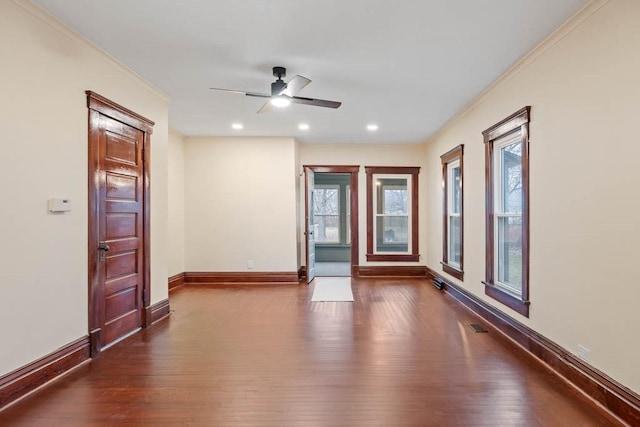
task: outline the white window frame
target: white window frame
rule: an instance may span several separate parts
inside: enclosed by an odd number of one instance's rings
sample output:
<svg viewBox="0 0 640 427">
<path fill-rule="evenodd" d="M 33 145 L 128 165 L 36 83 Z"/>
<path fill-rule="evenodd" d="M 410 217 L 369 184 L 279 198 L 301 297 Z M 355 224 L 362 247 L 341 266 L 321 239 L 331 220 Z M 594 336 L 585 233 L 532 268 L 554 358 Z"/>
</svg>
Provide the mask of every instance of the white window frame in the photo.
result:
<svg viewBox="0 0 640 427">
<path fill-rule="evenodd" d="M 314 217 L 314 235 L 316 236 L 315 245 L 335 245 L 341 243 L 340 235 L 341 231 L 340 216 L 341 209 L 341 205 L 340 201 L 341 197 L 340 185 L 334 184 L 320 184 L 314 186 L 314 194 L 316 190 L 337 190 L 338 215 L 319 214 L 313 213 Z M 332 217 L 337 215 L 338 219 L 337 223 L 338 231 L 338 237 L 337 241 L 317 241 L 318 231 L 318 223 L 316 220 L 317 217 Z M 314 211 L 316 205 L 314 199 Z M 315 199 L 315 193 L 314 196 Z"/>
<path fill-rule="evenodd" d="M 447 249 L 450 253 L 452 247 L 451 234 L 451 218 L 461 218 L 461 212 L 457 213 L 453 212 L 454 200 L 453 201 L 454 187 L 454 183 L 453 170 L 457 168 L 461 170 L 461 163 L 459 158 L 455 160 L 447 163 L 447 214 L 446 212 L 447 218 Z M 461 268 L 461 263 L 452 261 L 449 253 L 447 256 L 448 264 L 457 268 Z M 462 233 L 460 232 L 460 240 L 462 240 Z M 460 197 L 462 197 L 462 193 L 460 193 Z M 462 227 L 460 223 L 460 231 Z"/>
<path fill-rule="evenodd" d="M 519 130 L 511 134 L 506 135 L 494 141 L 493 160 L 494 180 L 494 215 L 493 224 L 494 252 L 493 256 L 494 260 L 494 281 L 495 285 L 504 291 L 518 297 L 522 297 L 523 282 L 521 281 L 519 289 L 515 289 L 511 286 L 499 280 L 500 264 L 500 256 L 499 223 L 501 218 L 521 218 L 521 223 L 523 218 L 523 213 L 504 212 L 504 194 L 503 187 L 504 185 L 502 172 L 503 168 L 501 152 L 502 154 L 502 149 L 515 143 L 520 143 L 524 150 L 524 144 L 522 132 Z"/>
<path fill-rule="evenodd" d="M 412 253 L 412 185 L 412 175 L 408 174 L 373 174 L 372 178 L 375 186 L 377 186 L 378 179 L 401 179 L 406 180 L 407 184 L 406 190 L 407 192 L 407 215 L 377 214 L 378 202 L 377 191 L 373 190 L 373 198 L 372 202 L 373 212 L 373 254 L 398 255 L 404 255 Z M 408 234 L 407 239 L 407 251 L 403 252 L 395 251 L 378 251 L 377 246 L 377 217 L 404 217 L 407 216 L 407 230 Z"/>
</svg>

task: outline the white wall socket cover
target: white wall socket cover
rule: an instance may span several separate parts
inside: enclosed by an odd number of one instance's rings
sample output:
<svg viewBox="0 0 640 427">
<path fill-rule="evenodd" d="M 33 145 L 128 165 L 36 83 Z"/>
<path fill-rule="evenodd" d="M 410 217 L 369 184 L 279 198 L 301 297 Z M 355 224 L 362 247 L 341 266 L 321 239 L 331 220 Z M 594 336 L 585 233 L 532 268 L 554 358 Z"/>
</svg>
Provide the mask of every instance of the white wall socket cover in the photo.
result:
<svg viewBox="0 0 640 427">
<path fill-rule="evenodd" d="M 248 262 L 247 260 L 247 268 L 249 269 L 253 269 L 254 265 L 253 261 L 249 260 Z"/>
<path fill-rule="evenodd" d="M 584 361 L 587 361 L 587 363 L 590 359 L 590 350 L 585 347 L 581 345 L 578 345 L 578 357 Z"/>
<path fill-rule="evenodd" d="M 48 210 L 51 212 L 67 212 L 71 211 L 71 201 L 68 199 L 57 199 L 53 198 L 48 200 Z"/>
</svg>

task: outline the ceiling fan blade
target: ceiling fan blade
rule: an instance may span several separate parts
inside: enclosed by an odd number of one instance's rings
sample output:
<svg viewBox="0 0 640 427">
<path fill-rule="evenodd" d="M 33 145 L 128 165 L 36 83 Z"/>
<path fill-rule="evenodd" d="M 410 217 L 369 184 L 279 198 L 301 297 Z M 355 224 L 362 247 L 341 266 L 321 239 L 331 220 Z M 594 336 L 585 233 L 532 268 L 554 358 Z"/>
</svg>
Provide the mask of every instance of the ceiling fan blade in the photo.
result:
<svg viewBox="0 0 640 427">
<path fill-rule="evenodd" d="M 340 102 L 327 100 L 307 98 L 301 97 L 290 97 L 292 103 L 309 105 L 316 106 L 331 108 L 335 109 L 340 107 L 342 103 Z"/>
<path fill-rule="evenodd" d="M 229 89 L 219 88 L 213 88 L 213 87 L 209 89 L 211 90 L 215 90 L 220 91 L 230 92 L 235 93 L 244 94 L 247 92 L 242 91 Z"/>
<path fill-rule="evenodd" d="M 271 98 L 271 95 L 258 93 L 249 92 L 245 92 L 243 93 L 247 96 L 254 97 L 267 98 Z"/>
<path fill-rule="evenodd" d="M 273 106 L 270 100 L 269 100 L 259 109 L 257 113 L 263 113 L 268 112 L 272 110 Z"/>
<path fill-rule="evenodd" d="M 270 96 L 271 95 L 258 93 L 253 92 L 249 92 L 237 90 L 228 89 L 220 88 L 209 88 L 212 90 L 222 91 L 235 93 L 247 95 L 246 96 L 260 97 L 269 98 Z"/>
<path fill-rule="evenodd" d="M 310 83 L 311 83 L 311 80 L 299 75 L 294 76 L 287 84 L 285 89 L 279 93 L 282 95 L 286 95 L 291 97 L 296 95 L 296 94 Z"/>
</svg>

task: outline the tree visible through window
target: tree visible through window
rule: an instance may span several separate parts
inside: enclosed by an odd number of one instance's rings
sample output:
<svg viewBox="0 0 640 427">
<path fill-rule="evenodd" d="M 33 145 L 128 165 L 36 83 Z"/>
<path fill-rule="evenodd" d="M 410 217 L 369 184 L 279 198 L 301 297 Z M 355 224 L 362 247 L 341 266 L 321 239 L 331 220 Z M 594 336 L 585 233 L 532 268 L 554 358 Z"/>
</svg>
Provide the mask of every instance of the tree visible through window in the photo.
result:
<svg viewBox="0 0 640 427">
<path fill-rule="evenodd" d="M 340 193 L 339 186 L 315 186 L 313 194 L 314 199 L 315 241 L 318 243 L 340 243 Z"/>
</svg>

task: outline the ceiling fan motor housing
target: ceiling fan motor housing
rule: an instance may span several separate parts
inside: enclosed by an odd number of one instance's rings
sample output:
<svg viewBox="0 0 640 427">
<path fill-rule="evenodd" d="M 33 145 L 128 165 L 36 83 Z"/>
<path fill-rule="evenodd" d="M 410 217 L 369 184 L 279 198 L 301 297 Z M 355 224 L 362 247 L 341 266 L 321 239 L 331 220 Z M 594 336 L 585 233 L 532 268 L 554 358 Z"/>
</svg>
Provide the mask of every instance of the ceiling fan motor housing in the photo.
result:
<svg viewBox="0 0 640 427">
<path fill-rule="evenodd" d="M 287 85 L 284 81 L 279 79 L 272 83 L 271 84 L 271 95 L 274 96 L 280 95 L 283 90 L 287 87 Z"/>
</svg>

